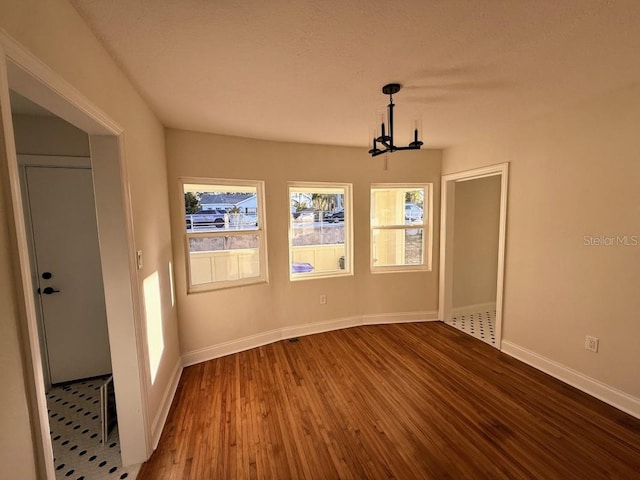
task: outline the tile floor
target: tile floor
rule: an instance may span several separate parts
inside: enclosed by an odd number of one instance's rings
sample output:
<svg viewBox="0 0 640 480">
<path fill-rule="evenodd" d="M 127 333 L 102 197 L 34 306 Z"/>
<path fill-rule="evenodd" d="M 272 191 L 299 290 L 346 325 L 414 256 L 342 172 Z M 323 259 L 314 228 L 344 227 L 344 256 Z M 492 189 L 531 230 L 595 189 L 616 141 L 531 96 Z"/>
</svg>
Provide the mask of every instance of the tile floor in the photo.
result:
<svg viewBox="0 0 640 480">
<path fill-rule="evenodd" d="M 88 380 L 52 388 L 47 395 L 50 429 L 53 447 L 54 459 L 57 480 L 135 479 L 139 467 L 125 468 L 121 466 L 120 448 L 117 427 L 109 434 L 106 444 L 102 443 L 100 408 L 100 382 L 93 380 Z"/>
<path fill-rule="evenodd" d="M 454 317 L 448 324 L 485 342 L 496 347 L 495 328 L 495 322 L 496 310 L 491 310 L 468 314 L 460 314 Z"/>
</svg>

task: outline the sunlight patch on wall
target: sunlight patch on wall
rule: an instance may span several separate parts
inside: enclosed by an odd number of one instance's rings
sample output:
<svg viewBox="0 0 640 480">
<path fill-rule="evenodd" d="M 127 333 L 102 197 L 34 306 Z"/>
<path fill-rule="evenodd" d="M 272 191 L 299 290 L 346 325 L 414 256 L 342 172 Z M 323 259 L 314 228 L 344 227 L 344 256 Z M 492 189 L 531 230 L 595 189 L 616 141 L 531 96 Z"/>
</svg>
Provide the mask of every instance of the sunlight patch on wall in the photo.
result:
<svg viewBox="0 0 640 480">
<path fill-rule="evenodd" d="M 145 278 L 143 285 L 145 306 L 146 324 L 147 340 L 149 363 L 152 384 L 154 384 L 164 349 L 164 343 L 162 319 L 161 297 L 158 272 L 157 271 Z"/>
<path fill-rule="evenodd" d="M 169 278 L 170 284 L 171 298 L 171 302 L 172 308 L 175 307 L 175 295 L 174 276 L 172 262 L 169 262 Z"/>
</svg>

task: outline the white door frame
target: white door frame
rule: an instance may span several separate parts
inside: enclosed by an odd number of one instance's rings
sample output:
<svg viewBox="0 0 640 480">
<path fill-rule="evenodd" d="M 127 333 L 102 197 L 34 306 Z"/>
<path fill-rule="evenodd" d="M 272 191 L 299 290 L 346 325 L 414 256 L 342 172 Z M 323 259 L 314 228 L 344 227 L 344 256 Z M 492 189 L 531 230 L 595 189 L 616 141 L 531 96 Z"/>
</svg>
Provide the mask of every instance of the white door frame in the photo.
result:
<svg viewBox="0 0 640 480">
<path fill-rule="evenodd" d="M 152 451 L 147 402 L 147 388 L 150 382 L 136 266 L 131 207 L 125 156 L 123 129 L 63 79 L 7 34 L 0 29 L 0 148 L 0 162 L 8 198 L 12 240 L 14 245 L 15 282 L 23 347 L 26 359 L 25 370 L 36 452 L 38 477 L 55 480 L 55 476 L 39 343 L 37 318 L 33 295 L 28 240 L 24 223 L 24 213 L 10 107 L 9 87 L 89 134 L 104 287 L 120 435 L 122 461 L 124 465 L 139 464 L 146 460 Z"/>
<path fill-rule="evenodd" d="M 455 183 L 493 176 L 501 176 L 500 210 L 499 223 L 498 256 L 495 335 L 497 348 L 501 349 L 503 309 L 504 279 L 508 185 L 508 163 L 494 165 L 466 171 L 442 175 L 441 198 L 440 250 L 439 295 L 439 320 L 444 321 L 450 321 L 452 313 L 453 277 L 453 242 L 454 238 L 453 219 L 455 204 Z"/>
</svg>

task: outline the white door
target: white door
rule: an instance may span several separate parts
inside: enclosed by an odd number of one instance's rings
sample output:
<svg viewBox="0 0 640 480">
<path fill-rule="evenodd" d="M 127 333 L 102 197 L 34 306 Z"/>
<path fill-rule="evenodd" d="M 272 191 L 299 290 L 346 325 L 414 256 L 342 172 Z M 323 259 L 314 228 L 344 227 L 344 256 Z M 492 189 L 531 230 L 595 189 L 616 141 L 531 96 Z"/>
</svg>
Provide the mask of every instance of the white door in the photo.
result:
<svg viewBox="0 0 640 480">
<path fill-rule="evenodd" d="M 62 168 L 27 166 L 25 170 L 28 198 L 44 330 L 47 360 L 52 384 L 110 373 L 111 367 L 104 295 L 91 170 L 86 168 Z"/>
</svg>

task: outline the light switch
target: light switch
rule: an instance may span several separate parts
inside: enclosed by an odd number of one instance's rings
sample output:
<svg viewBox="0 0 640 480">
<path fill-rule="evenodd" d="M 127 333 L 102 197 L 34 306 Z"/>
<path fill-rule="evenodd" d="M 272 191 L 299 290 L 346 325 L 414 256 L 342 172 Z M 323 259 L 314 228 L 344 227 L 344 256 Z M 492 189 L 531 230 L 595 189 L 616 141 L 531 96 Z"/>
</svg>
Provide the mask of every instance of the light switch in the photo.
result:
<svg viewBox="0 0 640 480">
<path fill-rule="evenodd" d="M 143 267 L 143 259 L 142 250 L 137 250 L 136 252 L 136 256 L 137 266 L 138 270 L 141 270 Z"/>
</svg>

